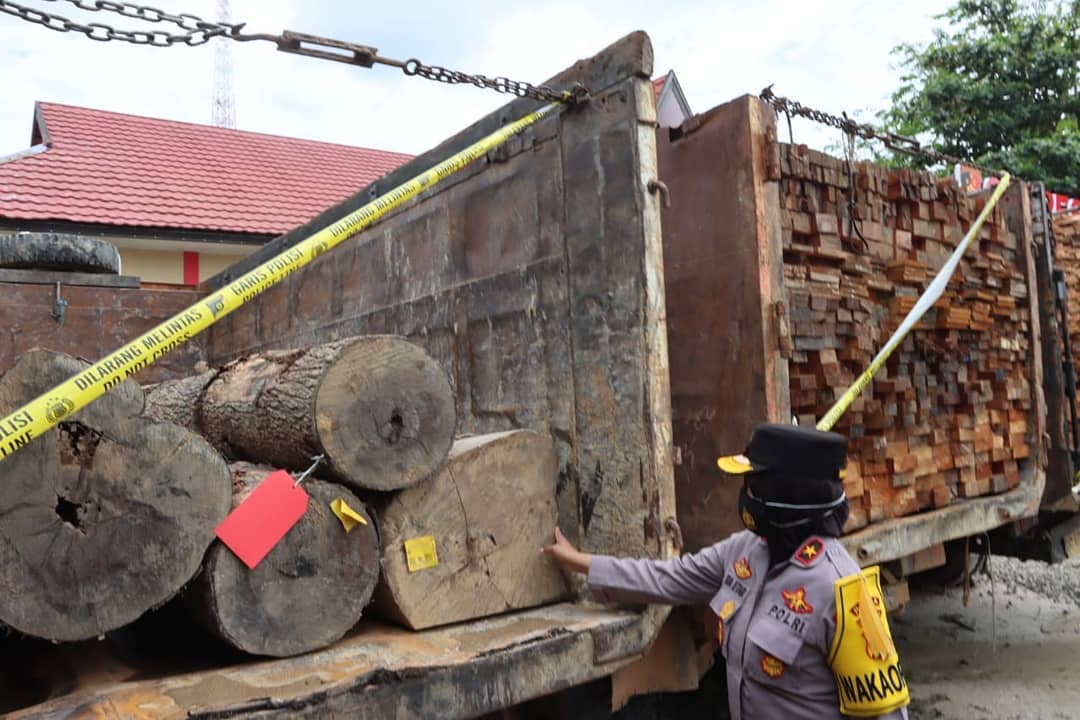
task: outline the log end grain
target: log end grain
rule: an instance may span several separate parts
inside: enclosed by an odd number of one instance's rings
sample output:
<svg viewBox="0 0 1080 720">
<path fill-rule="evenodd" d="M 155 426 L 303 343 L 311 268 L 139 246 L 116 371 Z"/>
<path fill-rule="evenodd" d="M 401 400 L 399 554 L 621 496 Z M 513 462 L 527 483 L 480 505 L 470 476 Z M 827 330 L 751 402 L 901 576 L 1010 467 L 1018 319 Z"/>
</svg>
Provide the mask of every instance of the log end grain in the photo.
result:
<svg viewBox="0 0 1080 720">
<path fill-rule="evenodd" d="M 555 491 L 558 464 L 552 439 L 531 431 L 521 430 L 467 438 L 454 443 L 445 467 L 426 481 L 395 494 L 379 511 L 383 573 L 373 604 L 382 616 L 416 630 L 531 607 L 563 598 L 568 590 L 557 566 L 537 550 L 549 542 L 556 522 Z M 404 542 L 423 536 L 433 536 L 439 564 L 409 572 Z"/>
<path fill-rule="evenodd" d="M 208 552 L 204 569 L 188 598 L 198 604 L 198 614 L 215 634 L 234 647 L 254 655 L 286 657 L 326 647 L 340 638 L 358 622 L 371 597 L 379 575 L 378 539 L 375 526 L 361 501 L 345 487 L 311 478 L 303 484 L 310 497 L 306 514 L 252 571 L 219 541 Z M 239 503 L 272 469 L 245 463 L 232 463 L 235 503 Z M 348 533 L 329 507 L 339 497 L 368 521 L 368 525 L 356 524 Z"/>
<path fill-rule="evenodd" d="M 52 640 L 69 641 L 93 638 L 129 623 L 149 609 L 166 601 L 195 575 L 216 528 L 230 507 L 229 469 L 218 452 L 200 438 L 179 426 L 136 416 L 143 406 L 142 390 L 130 379 L 0 463 L 0 621 L 25 633 Z M 0 411 L 6 413 L 88 367 L 86 363 L 60 353 L 34 351 L 24 354 L 0 381 Z"/>
<path fill-rule="evenodd" d="M 452 444 L 456 427 L 456 408 L 453 391 L 445 370 L 420 347 L 402 338 L 390 336 L 368 336 L 349 343 L 322 377 L 315 401 L 315 426 L 319 441 L 340 478 L 360 487 L 377 490 L 392 490 L 408 487 L 429 476 L 442 465 Z"/>
</svg>

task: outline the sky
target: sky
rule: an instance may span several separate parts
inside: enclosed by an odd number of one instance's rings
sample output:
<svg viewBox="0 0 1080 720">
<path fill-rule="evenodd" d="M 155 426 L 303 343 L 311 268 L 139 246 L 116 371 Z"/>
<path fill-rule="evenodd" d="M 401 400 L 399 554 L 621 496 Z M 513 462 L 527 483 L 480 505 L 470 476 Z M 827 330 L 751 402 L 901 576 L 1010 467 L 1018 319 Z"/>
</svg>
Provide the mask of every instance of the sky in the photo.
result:
<svg viewBox="0 0 1080 720">
<path fill-rule="evenodd" d="M 935 16 L 950 4 L 942 1 L 881 2 L 866 0 L 669 0 L 669 4 L 623 0 L 521 2 L 480 0 L 388 2 L 329 0 L 231 0 L 232 22 L 247 22 L 245 31 L 278 33 L 287 29 L 378 47 L 380 55 L 402 59 L 417 57 L 428 64 L 539 83 L 636 29 L 647 31 L 653 43 L 656 75 L 674 68 L 693 112 L 702 112 L 746 93 L 756 94 L 770 83 L 779 94 L 836 114 L 846 111 L 868 121 L 887 103 L 901 76 L 889 51 L 899 43 L 930 40 Z M 382 65 L 369 69 L 279 52 L 267 42 L 231 43 L 237 129 L 418 154 L 507 102 L 507 96 L 475 87 L 441 85 Z M 34 101 L 48 101 L 189 122 L 211 123 L 215 44 L 161 48 L 95 42 L 76 32 L 61 33 L 0 13 L 0 157 L 29 147 Z M 125 29 L 177 30 L 109 13 L 82 11 L 68 1 L 14 0 L 20 4 L 83 22 L 99 22 Z M 820 149 L 839 144 L 839 132 L 804 121 L 794 125 L 795 140 Z M 153 7 L 217 19 L 217 0 L 154 0 Z"/>
</svg>

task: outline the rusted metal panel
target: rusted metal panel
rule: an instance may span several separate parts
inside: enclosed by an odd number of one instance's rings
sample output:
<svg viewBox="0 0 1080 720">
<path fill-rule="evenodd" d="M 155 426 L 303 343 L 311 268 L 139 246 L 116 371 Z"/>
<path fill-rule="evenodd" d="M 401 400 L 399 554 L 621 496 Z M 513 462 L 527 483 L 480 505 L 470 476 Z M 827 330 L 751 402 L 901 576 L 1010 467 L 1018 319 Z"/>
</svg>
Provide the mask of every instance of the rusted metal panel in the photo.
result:
<svg viewBox="0 0 1080 720">
<path fill-rule="evenodd" d="M 682 459 L 675 469 L 678 516 L 687 550 L 711 544 L 742 528 L 734 508 L 740 483 L 719 473 L 714 462 L 719 455 L 743 449 L 756 423 L 778 419 L 785 410 L 786 376 L 782 387 L 773 348 L 774 336 L 766 322 L 769 301 L 780 299 L 780 244 L 771 214 L 779 203 L 775 187 L 766 187 L 761 144 L 752 140 L 752 132 L 770 120 L 756 109 L 751 98 L 744 96 L 690 120 L 681 132 L 658 131 L 658 160 L 660 176 L 670 190 L 670 206 L 662 210 L 674 442 Z"/>
<path fill-rule="evenodd" d="M 703 653 L 695 632 L 698 618 L 694 617 L 690 608 L 675 608 L 646 654 L 639 659 L 614 673 L 611 680 L 612 688 L 611 708 L 618 711 L 634 696 L 658 692 L 690 691 L 697 689 L 700 679 L 711 665 L 713 650 L 716 646 L 714 637 Z"/>
</svg>

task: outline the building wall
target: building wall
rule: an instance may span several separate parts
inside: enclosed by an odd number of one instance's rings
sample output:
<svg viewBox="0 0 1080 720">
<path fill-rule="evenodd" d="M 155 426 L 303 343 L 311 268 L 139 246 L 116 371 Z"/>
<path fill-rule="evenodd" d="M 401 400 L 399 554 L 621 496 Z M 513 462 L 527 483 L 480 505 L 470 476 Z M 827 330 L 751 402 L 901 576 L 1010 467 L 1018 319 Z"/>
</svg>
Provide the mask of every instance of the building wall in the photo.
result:
<svg viewBox="0 0 1080 720">
<path fill-rule="evenodd" d="M 657 111 L 657 121 L 659 126 L 665 128 L 677 128 L 689 118 L 672 92 L 665 91 L 658 100 Z"/>
<path fill-rule="evenodd" d="M 67 302 L 62 321 L 55 316 L 55 287 L 47 284 L 0 283 L 0 292 L 6 300 L 0 306 L 0 326 L 7 330 L 0 334 L 0 373 L 8 369 L 21 354 L 34 347 L 46 348 L 94 361 L 113 351 L 198 301 L 203 294 L 193 289 L 135 289 L 104 287 L 62 286 L 61 297 Z M 138 382 L 148 383 L 192 374 L 195 363 L 206 358 L 206 335 L 202 333 L 176 348 L 135 375 Z"/>
<path fill-rule="evenodd" d="M 184 274 L 183 254 L 175 252 L 159 252 L 129 248 L 120 249 L 121 257 L 121 272 L 125 275 L 137 276 L 145 282 L 176 284 L 183 284 Z"/>
<path fill-rule="evenodd" d="M 191 241 L 179 241 L 150 238 L 112 236 L 105 239 L 116 245 L 121 255 L 122 274 L 136 276 L 144 283 L 194 286 L 243 258 L 262 245 L 261 244 L 215 243 Z"/>
<path fill-rule="evenodd" d="M 190 239 L 174 240 L 151 236 L 128 236 L 119 234 L 99 236 L 117 247 L 121 258 L 121 274 L 138 277 L 143 283 L 193 287 L 242 259 L 263 245 L 269 238 L 254 236 L 251 243 L 225 243 L 209 240 L 203 241 L 196 235 Z M 0 233 L 25 231 L 26 227 L 0 224 Z"/>
</svg>

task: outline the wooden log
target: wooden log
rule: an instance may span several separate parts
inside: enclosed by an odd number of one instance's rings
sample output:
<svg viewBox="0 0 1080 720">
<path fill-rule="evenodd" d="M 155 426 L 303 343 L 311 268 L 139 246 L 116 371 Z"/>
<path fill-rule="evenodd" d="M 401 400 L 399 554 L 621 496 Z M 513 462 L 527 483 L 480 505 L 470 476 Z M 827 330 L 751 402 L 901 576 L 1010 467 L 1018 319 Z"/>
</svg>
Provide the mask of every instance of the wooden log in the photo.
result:
<svg viewBox="0 0 1080 720">
<path fill-rule="evenodd" d="M 0 463 L 0 588 L 0 621 L 26 634 L 60 642 L 95 638 L 128 623 L 171 597 L 194 576 L 220 522 L 229 510 L 230 490 L 228 467 L 218 452 L 205 441 L 179 425 L 138 417 L 144 403 L 142 390 L 129 379 Z M 35 349 L 23 355 L 0 381 L 0 410 L 5 414 L 90 366 L 65 354 Z M 55 404 L 63 412 L 65 399 L 57 397 Z"/>
<path fill-rule="evenodd" d="M 549 542 L 556 523 L 555 486 L 558 470 L 553 440 L 532 431 L 520 430 L 460 439 L 454 444 L 446 467 L 431 479 L 391 497 L 378 512 L 383 558 L 383 574 L 375 594 L 374 606 L 381 615 L 416 630 L 533 606 L 559 599 L 567 592 L 558 566 L 539 554 L 538 549 Z M 412 540 L 432 536 L 438 564 L 410 572 L 405 543 Z"/>
<path fill-rule="evenodd" d="M 358 622 L 373 593 L 379 573 L 378 539 L 375 526 L 362 502 L 345 487 L 309 477 L 302 486 L 310 496 L 306 513 L 253 570 L 249 568 L 221 543 L 216 541 L 207 553 L 202 573 L 185 596 L 191 607 L 213 633 L 232 646 L 250 654 L 279 657 L 292 656 L 328 646 L 339 639 Z M 240 504 L 274 468 L 243 462 L 230 463 L 233 481 L 233 507 Z M 331 510 L 331 503 L 340 497 L 369 524 L 355 524 L 349 532 Z"/>
<path fill-rule="evenodd" d="M 155 418 L 175 423 L 197 432 L 201 430 L 200 409 L 203 394 L 207 386 L 214 380 L 216 372 L 205 372 L 200 374 L 181 379 L 166 381 L 146 388 L 146 413 Z"/>
<path fill-rule="evenodd" d="M 300 350 L 272 351 L 238 360 L 203 377 L 160 383 L 148 392 L 148 412 L 154 416 L 184 418 L 231 459 L 245 460 L 293 470 L 306 469 L 313 455 L 326 454 L 327 476 L 356 488 L 391 490 L 407 487 L 432 474 L 444 461 L 454 438 L 456 415 L 454 396 L 447 374 L 422 348 L 397 336 L 363 336 Z M 193 413 L 185 410 L 194 400 L 198 407 Z"/>
</svg>

